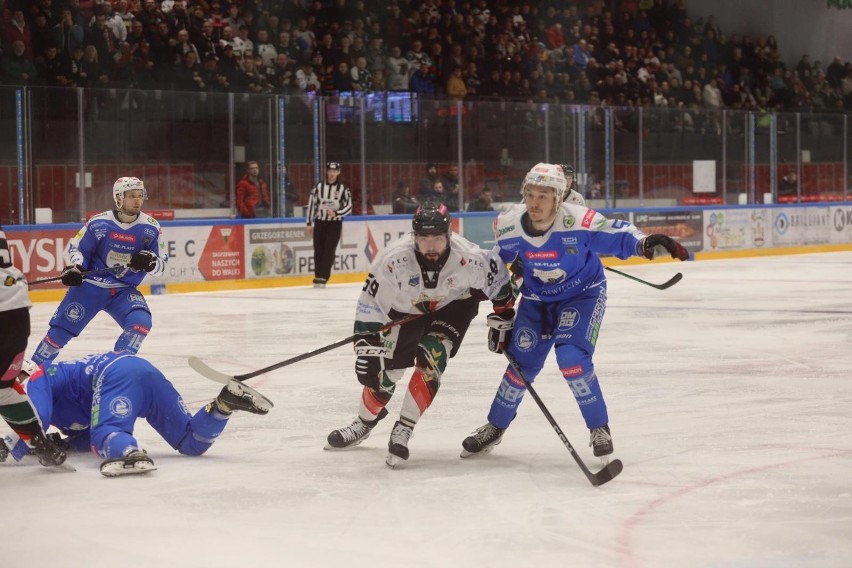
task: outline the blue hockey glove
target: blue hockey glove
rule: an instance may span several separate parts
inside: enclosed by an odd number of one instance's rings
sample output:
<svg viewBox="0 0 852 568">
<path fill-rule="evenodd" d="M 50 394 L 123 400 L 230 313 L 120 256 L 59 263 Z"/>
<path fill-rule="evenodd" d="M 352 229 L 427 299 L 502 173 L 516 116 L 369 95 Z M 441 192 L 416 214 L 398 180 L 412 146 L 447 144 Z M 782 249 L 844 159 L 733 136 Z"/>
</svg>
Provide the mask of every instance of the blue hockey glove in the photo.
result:
<svg viewBox="0 0 852 568">
<path fill-rule="evenodd" d="M 62 284 L 69 287 L 76 286 L 80 286 L 83 282 L 83 266 L 76 264 L 65 267 L 61 274 L 61 280 Z"/>
<path fill-rule="evenodd" d="M 508 309 L 499 314 L 495 313 L 490 314 L 487 318 L 488 332 L 488 346 L 489 350 L 495 353 L 503 353 L 507 347 L 511 336 L 511 332 L 514 323 L 515 309 Z"/>
<path fill-rule="evenodd" d="M 654 258 L 655 254 L 654 250 L 656 246 L 660 246 L 664 247 L 671 257 L 683 261 L 689 259 L 689 253 L 685 247 L 667 235 L 659 234 L 653 234 L 644 238 L 640 243 L 640 253 L 650 260 Z"/>
<path fill-rule="evenodd" d="M 129 267 L 135 271 L 139 271 L 143 270 L 147 272 L 151 272 L 156 268 L 157 258 L 155 254 L 148 250 L 143 250 L 133 254 L 130 260 Z"/>
</svg>

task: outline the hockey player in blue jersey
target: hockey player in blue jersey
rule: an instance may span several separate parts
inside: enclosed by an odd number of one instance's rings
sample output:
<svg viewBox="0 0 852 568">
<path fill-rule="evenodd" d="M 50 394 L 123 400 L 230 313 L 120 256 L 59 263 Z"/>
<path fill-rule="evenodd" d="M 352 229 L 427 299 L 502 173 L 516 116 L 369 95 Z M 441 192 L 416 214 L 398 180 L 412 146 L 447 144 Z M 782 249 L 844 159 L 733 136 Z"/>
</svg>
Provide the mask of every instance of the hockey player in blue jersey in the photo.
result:
<svg viewBox="0 0 852 568">
<path fill-rule="evenodd" d="M 159 222 L 140 210 L 147 195 L 144 183 L 136 177 L 121 177 L 114 183 L 113 190 L 115 209 L 93 216 L 69 243 L 70 263 L 62 272 L 62 283 L 70 287 L 50 321 L 48 332 L 35 351 L 31 359 L 39 364 L 52 362 L 68 341 L 77 336 L 100 311 L 105 311 L 124 329 L 113 348 L 117 351 L 138 352 L 152 325 L 151 314 L 145 298 L 137 288 L 147 273 L 158 275 L 164 272 L 168 257 L 161 243 L 162 234 Z M 83 277 L 84 271 L 102 271 Z"/>
<path fill-rule="evenodd" d="M 56 427 L 66 437 L 63 441 L 71 450 L 86 451 L 90 449 L 105 460 L 100 467 L 101 473 L 108 477 L 148 472 L 155 469 L 153 460 L 139 446 L 133 434 L 136 418 L 144 418 L 171 446 L 182 454 L 196 456 L 203 454 L 213 443 L 225 427 L 233 411 L 239 410 L 264 415 L 272 408 L 273 403 L 254 389 L 235 380 L 224 386 L 216 399 L 192 415 L 188 411 L 181 396 L 163 373 L 146 360 L 128 352 L 88 355 L 76 361 L 60 362 L 40 367 L 32 363 L 24 368 L 30 375 L 26 384 L 28 393 L 44 425 Z"/>
<path fill-rule="evenodd" d="M 522 274 L 521 297 L 514 321 L 496 314 L 489 315 L 489 348 L 498 354 L 506 350 L 528 381 L 532 382 L 541 370 L 549 351 L 555 347 L 557 363 L 577 402 L 590 435 L 594 455 L 606 462 L 614 450 L 606 406 L 592 360 L 606 305 L 607 284 L 599 253 L 625 259 L 634 255 L 654 259 L 655 247 L 662 246 L 674 259 L 687 260 L 689 252 L 672 238 L 661 234 L 645 235 L 628 221 L 607 219 L 599 213 L 564 198 L 570 184 L 559 165 L 539 163 L 527 173 L 522 189 L 523 203 L 500 215 L 496 223 L 497 248 L 502 259 Z M 462 458 L 485 451 L 500 443 L 504 432 L 510 425 L 527 390 L 523 381 L 509 364 L 504 374 L 490 409 L 487 422 L 463 441 Z"/>
</svg>

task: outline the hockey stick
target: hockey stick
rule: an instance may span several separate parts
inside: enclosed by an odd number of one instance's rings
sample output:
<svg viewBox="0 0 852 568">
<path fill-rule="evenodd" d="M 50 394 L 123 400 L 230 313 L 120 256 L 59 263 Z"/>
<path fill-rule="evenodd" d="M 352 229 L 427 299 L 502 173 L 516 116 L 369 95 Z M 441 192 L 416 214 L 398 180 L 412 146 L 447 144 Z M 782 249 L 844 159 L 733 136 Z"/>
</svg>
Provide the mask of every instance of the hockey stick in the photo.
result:
<svg viewBox="0 0 852 568">
<path fill-rule="evenodd" d="M 81 276 L 85 278 L 87 276 L 104 272 L 109 271 L 126 268 L 128 267 L 124 265 L 114 265 L 116 266 L 82 272 Z M 61 280 L 63 276 L 58 276 L 34 281 L 28 283 L 28 286 L 33 286 L 37 285 Z"/>
<path fill-rule="evenodd" d="M 677 273 L 664 283 L 660 284 L 655 284 L 610 267 L 608 266 L 604 266 L 605 269 L 613 272 L 630 279 L 657 289 L 662 290 L 669 288 L 679 282 L 684 276 L 679 272 Z"/>
<path fill-rule="evenodd" d="M 190 367 L 203 376 L 217 382 L 228 384 L 231 380 L 243 381 L 315 356 L 332 350 L 351 342 L 359 337 L 372 334 L 377 332 L 361 332 L 350 336 L 310 352 L 305 353 L 255 371 L 239 375 L 228 375 L 210 367 L 199 358 L 194 356 L 188 358 L 188 363 Z M 410 314 L 410 315 L 388 323 L 377 331 L 381 333 L 414 320 L 424 315 L 424 313 Z"/>
<path fill-rule="evenodd" d="M 620 474 L 623 469 L 623 465 L 621 461 L 617 459 L 610 462 L 596 473 L 592 473 L 582 460 L 565 435 L 539 396 L 516 363 L 506 351 L 506 355 L 510 365 L 515 372 L 521 379 L 545 417 L 559 437 L 591 484 L 596 487 L 608 482 Z"/>
</svg>

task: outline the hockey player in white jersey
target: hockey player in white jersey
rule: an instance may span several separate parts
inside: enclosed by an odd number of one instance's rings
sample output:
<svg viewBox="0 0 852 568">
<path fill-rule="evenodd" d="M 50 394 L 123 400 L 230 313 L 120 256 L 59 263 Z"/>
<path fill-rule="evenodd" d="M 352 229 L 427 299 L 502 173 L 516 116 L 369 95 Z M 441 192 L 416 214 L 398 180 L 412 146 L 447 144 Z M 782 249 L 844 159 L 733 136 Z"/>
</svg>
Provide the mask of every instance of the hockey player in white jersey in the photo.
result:
<svg viewBox="0 0 852 568">
<path fill-rule="evenodd" d="M 54 445 L 44 433 L 33 406 L 18 379 L 24 367 L 24 357 L 30 331 L 30 309 L 31 305 L 26 278 L 13 264 L 5 233 L 0 225 L 0 331 L 0 415 L 16 435 L 8 437 L 8 444 L 0 436 L 0 462 L 4 462 L 10 454 L 17 460 L 28 454 L 31 447 L 42 465 L 53 466 L 62 464 L 65 460 L 65 453 Z"/>
<path fill-rule="evenodd" d="M 407 235 L 389 246 L 375 259 L 357 304 L 355 332 L 364 334 L 355 341 L 357 379 L 363 386 L 357 418 L 350 425 L 330 432 L 326 449 L 342 449 L 360 444 L 380 420 L 388 414 L 386 407 L 406 369 L 414 366 L 400 414 L 391 432 L 386 463 L 392 467 L 409 457 L 408 443 L 414 427 L 435 397 L 449 359 L 456 355 L 471 321 L 477 316 L 479 301 L 492 300 L 494 312 L 490 317 L 511 321 L 514 315 L 512 294 L 506 265 L 493 251 L 487 252 L 452 231 L 449 213 L 444 204 L 424 203 L 416 212 L 413 219 L 413 234 Z M 423 314 L 399 325 L 380 332 L 389 323 L 414 314 Z"/>
</svg>

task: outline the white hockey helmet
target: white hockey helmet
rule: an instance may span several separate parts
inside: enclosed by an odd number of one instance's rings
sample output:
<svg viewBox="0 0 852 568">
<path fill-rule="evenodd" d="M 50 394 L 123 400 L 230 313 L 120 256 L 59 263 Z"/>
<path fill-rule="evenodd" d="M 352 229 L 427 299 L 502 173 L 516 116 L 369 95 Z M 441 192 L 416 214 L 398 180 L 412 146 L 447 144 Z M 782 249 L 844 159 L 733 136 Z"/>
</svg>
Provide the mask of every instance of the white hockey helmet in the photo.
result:
<svg viewBox="0 0 852 568">
<path fill-rule="evenodd" d="M 525 176 L 521 192 L 521 196 L 525 195 L 526 188 L 530 185 L 548 187 L 554 190 L 557 203 L 561 204 L 567 188 L 567 182 L 561 166 L 557 164 L 541 163 L 537 163 Z"/>
<path fill-rule="evenodd" d="M 116 206 L 120 208 L 122 204 L 125 192 L 135 190 L 142 190 L 143 201 L 147 199 L 147 194 L 143 181 L 136 177 L 121 177 L 116 180 L 113 186 L 113 195 Z"/>
</svg>

